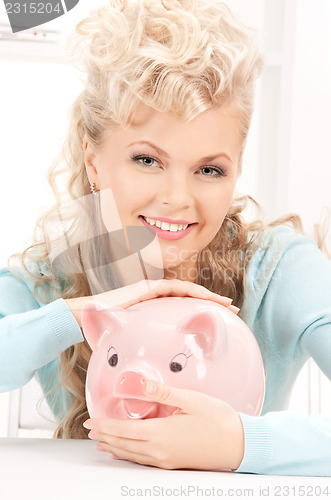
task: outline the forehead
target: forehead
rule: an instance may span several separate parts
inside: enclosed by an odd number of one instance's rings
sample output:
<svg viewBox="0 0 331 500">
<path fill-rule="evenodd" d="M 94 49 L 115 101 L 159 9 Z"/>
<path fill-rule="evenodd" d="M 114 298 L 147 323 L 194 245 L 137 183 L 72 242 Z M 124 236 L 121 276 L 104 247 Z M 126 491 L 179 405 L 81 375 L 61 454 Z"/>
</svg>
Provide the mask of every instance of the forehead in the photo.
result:
<svg viewBox="0 0 331 500">
<path fill-rule="evenodd" d="M 241 147 L 240 120 L 239 113 L 232 106 L 222 107 L 214 107 L 204 111 L 187 123 L 183 123 L 177 119 L 172 111 L 160 112 L 140 102 L 129 125 L 125 127 L 119 126 L 113 128 L 108 137 L 109 142 L 112 146 L 121 147 L 126 147 L 133 142 L 141 140 L 148 140 L 166 150 L 171 154 L 175 151 L 177 155 L 181 150 L 186 149 L 202 156 L 218 151 L 220 146 L 228 148 L 232 156 L 236 156 L 236 151 Z"/>
</svg>

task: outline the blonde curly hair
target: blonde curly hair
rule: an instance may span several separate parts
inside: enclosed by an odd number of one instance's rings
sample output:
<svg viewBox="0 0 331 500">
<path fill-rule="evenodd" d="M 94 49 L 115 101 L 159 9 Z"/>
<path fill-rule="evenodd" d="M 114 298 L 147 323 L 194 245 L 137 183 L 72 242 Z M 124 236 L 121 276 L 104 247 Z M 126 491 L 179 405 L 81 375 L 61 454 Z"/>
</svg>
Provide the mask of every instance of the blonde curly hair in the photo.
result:
<svg viewBox="0 0 331 500">
<path fill-rule="evenodd" d="M 170 111 L 185 124 L 204 111 L 214 106 L 224 106 L 230 103 L 239 112 L 243 153 L 253 111 L 255 84 L 263 65 L 256 32 L 239 21 L 224 3 L 207 0 L 110 0 L 106 6 L 93 11 L 77 25 L 75 34 L 69 39 L 68 54 L 87 75 L 84 88 L 70 109 L 68 133 L 61 153 L 50 167 L 49 180 L 56 197 L 56 205 L 36 222 L 36 242 L 19 256 L 23 265 L 35 280 L 34 292 L 40 301 L 48 302 L 43 292 L 53 286 L 58 292 L 60 278 L 55 269 L 49 264 L 50 244 L 61 247 L 61 238 L 49 235 L 68 198 L 76 201 L 91 193 L 84 162 L 83 139 L 85 135 L 96 151 L 115 125 L 129 125 L 138 105 L 142 102 L 161 112 Z M 198 282 L 213 291 L 231 297 L 236 306 L 241 307 L 244 297 L 246 269 L 252 254 L 258 246 L 260 234 L 275 225 L 288 222 L 302 232 L 301 219 L 294 214 L 265 225 L 260 218 L 250 223 L 245 221 L 242 213 L 249 202 L 259 206 L 250 196 L 242 196 L 235 199 L 217 235 L 199 255 L 198 268 L 209 271 L 200 274 Z M 72 396 L 72 406 L 59 425 L 54 437 L 87 438 L 87 431 L 81 425 L 88 416 L 85 398 L 85 378 L 91 350 L 85 341 L 67 349 L 61 356 L 60 382 Z M 60 297 L 67 298 L 92 295 L 85 272 L 68 272 L 65 280 L 61 278 Z M 86 227 L 85 211 L 78 211 L 71 215 L 70 231 L 74 234 Z M 42 276 L 32 271 L 29 262 L 34 260 L 48 265 L 49 272 Z M 67 188 L 61 192 L 57 185 L 56 177 L 68 175 Z M 69 264 L 77 269 L 77 263 L 72 260 Z M 54 388 L 52 402 L 56 403 Z"/>
</svg>

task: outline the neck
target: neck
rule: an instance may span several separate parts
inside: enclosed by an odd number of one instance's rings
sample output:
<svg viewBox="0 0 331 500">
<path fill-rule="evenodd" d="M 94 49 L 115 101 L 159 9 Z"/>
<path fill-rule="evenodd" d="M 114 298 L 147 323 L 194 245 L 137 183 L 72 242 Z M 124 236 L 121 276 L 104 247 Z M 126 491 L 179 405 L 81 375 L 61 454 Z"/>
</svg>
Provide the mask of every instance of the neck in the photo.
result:
<svg viewBox="0 0 331 500">
<path fill-rule="evenodd" d="M 183 281 L 187 281 L 195 283 L 199 282 L 198 281 L 198 272 L 197 259 L 198 261 L 197 255 L 195 255 L 175 267 L 164 269 L 165 279 L 178 279 Z"/>
</svg>

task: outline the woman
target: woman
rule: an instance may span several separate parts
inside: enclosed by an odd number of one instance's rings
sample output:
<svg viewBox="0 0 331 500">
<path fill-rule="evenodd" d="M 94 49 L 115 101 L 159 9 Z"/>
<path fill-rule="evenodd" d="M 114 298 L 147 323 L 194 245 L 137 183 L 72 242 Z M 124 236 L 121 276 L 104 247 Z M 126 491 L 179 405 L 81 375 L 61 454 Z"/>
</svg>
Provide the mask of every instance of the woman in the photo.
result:
<svg viewBox="0 0 331 500">
<path fill-rule="evenodd" d="M 268 370 L 265 401 L 260 418 L 239 414 L 226 403 L 199 393 L 149 384 L 150 398 L 180 408 L 178 414 L 162 419 L 138 421 L 91 420 L 83 424 L 92 431 L 88 436 L 101 442 L 98 447 L 120 458 L 165 468 L 226 469 L 267 474 L 329 475 L 330 465 L 331 419 L 322 416 L 306 417 L 284 410 L 297 375 L 310 355 L 330 378 L 331 264 L 312 240 L 283 225 L 291 221 L 294 229 L 300 230 L 300 218 L 289 217 L 265 226 L 259 219 L 249 225 L 241 214 L 250 197 L 236 198 L 233 192 L 242 167 L 242 158 L 252 113 L 255 83 L 263 64 L 253 31 L 238 21 L 224 4 L 213 2 L 164 0 L 152 2 L 114 1 L 78 24 L 71 51 L 87 71 L 86 86 L 73 105 L 64 155 L 70 173 L 67 196 L 56 191 L 57 163 L 49 176 L 58 198 L 56 207 L 42 218 L 40 242 L 23 253 L 21 260 L 0 273 L 1 390 L 17 388 L 36 375 L 58 420 L 57 437 L 87 437 L 82 425 L 87 416 L 84 392 L 86 369 L 91 352 L 81 332 L 80 313 L 93 294 L 123 307 L 148 298 L 174 294 L 210 298 L 231 307 L 248 324 L 257 339 Z M 128 268 L 119 260 L 114 235 L 120 235 L 131 246 L 125 228 L 136 227 L 142 231 L 149 227 L 156 228 L 157 243 L 142 263 L 130 255 Z M 206 296 L 205 288 L 214 293 Z"/>
</svg>

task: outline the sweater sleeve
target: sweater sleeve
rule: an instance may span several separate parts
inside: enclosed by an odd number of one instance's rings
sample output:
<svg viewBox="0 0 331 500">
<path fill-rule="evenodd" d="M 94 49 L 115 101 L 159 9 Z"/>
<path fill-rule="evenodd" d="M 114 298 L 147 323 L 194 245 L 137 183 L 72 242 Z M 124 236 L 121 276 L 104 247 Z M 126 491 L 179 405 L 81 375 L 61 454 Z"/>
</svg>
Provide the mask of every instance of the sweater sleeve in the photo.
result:
<svg viewBox="0 0 331 500">
<path fill-rule="evenodd" d="M 73 316 L 65 301 L 61 298 L 41 307 L 24 281 L 14 276 L 6 268 L 0 271 L 0 392 L 6 392 L 20 387 L 28 382 L 34 375 L 36 370 L 55 359 L 67 348 L 76 343 L 83 341 L 83 336 L 79 326 Z"/>
<path fill-rule="evenodd" d="M 280 257 L 274 271 L 274 279 L 270 279 L 256 313 L 261 328 L 269 338 L 269 349 L 273 348 L 271 356 L 281 358 L 281 363 L 295 362 L 300 355 L 304 360 L 311 356 L 330 380 L 331 378 L 331 263 L 310 239 L 297 236 Z M 270 411 L 262 416 L 250 416 L 240 413 L 245 435 L 245 451 L 243 460 L 236 472 L 254 473 L 276 475 L 331 476 L 331 417 L 320 415 L 307 416 L 291 411 Z"/>
</svg>

